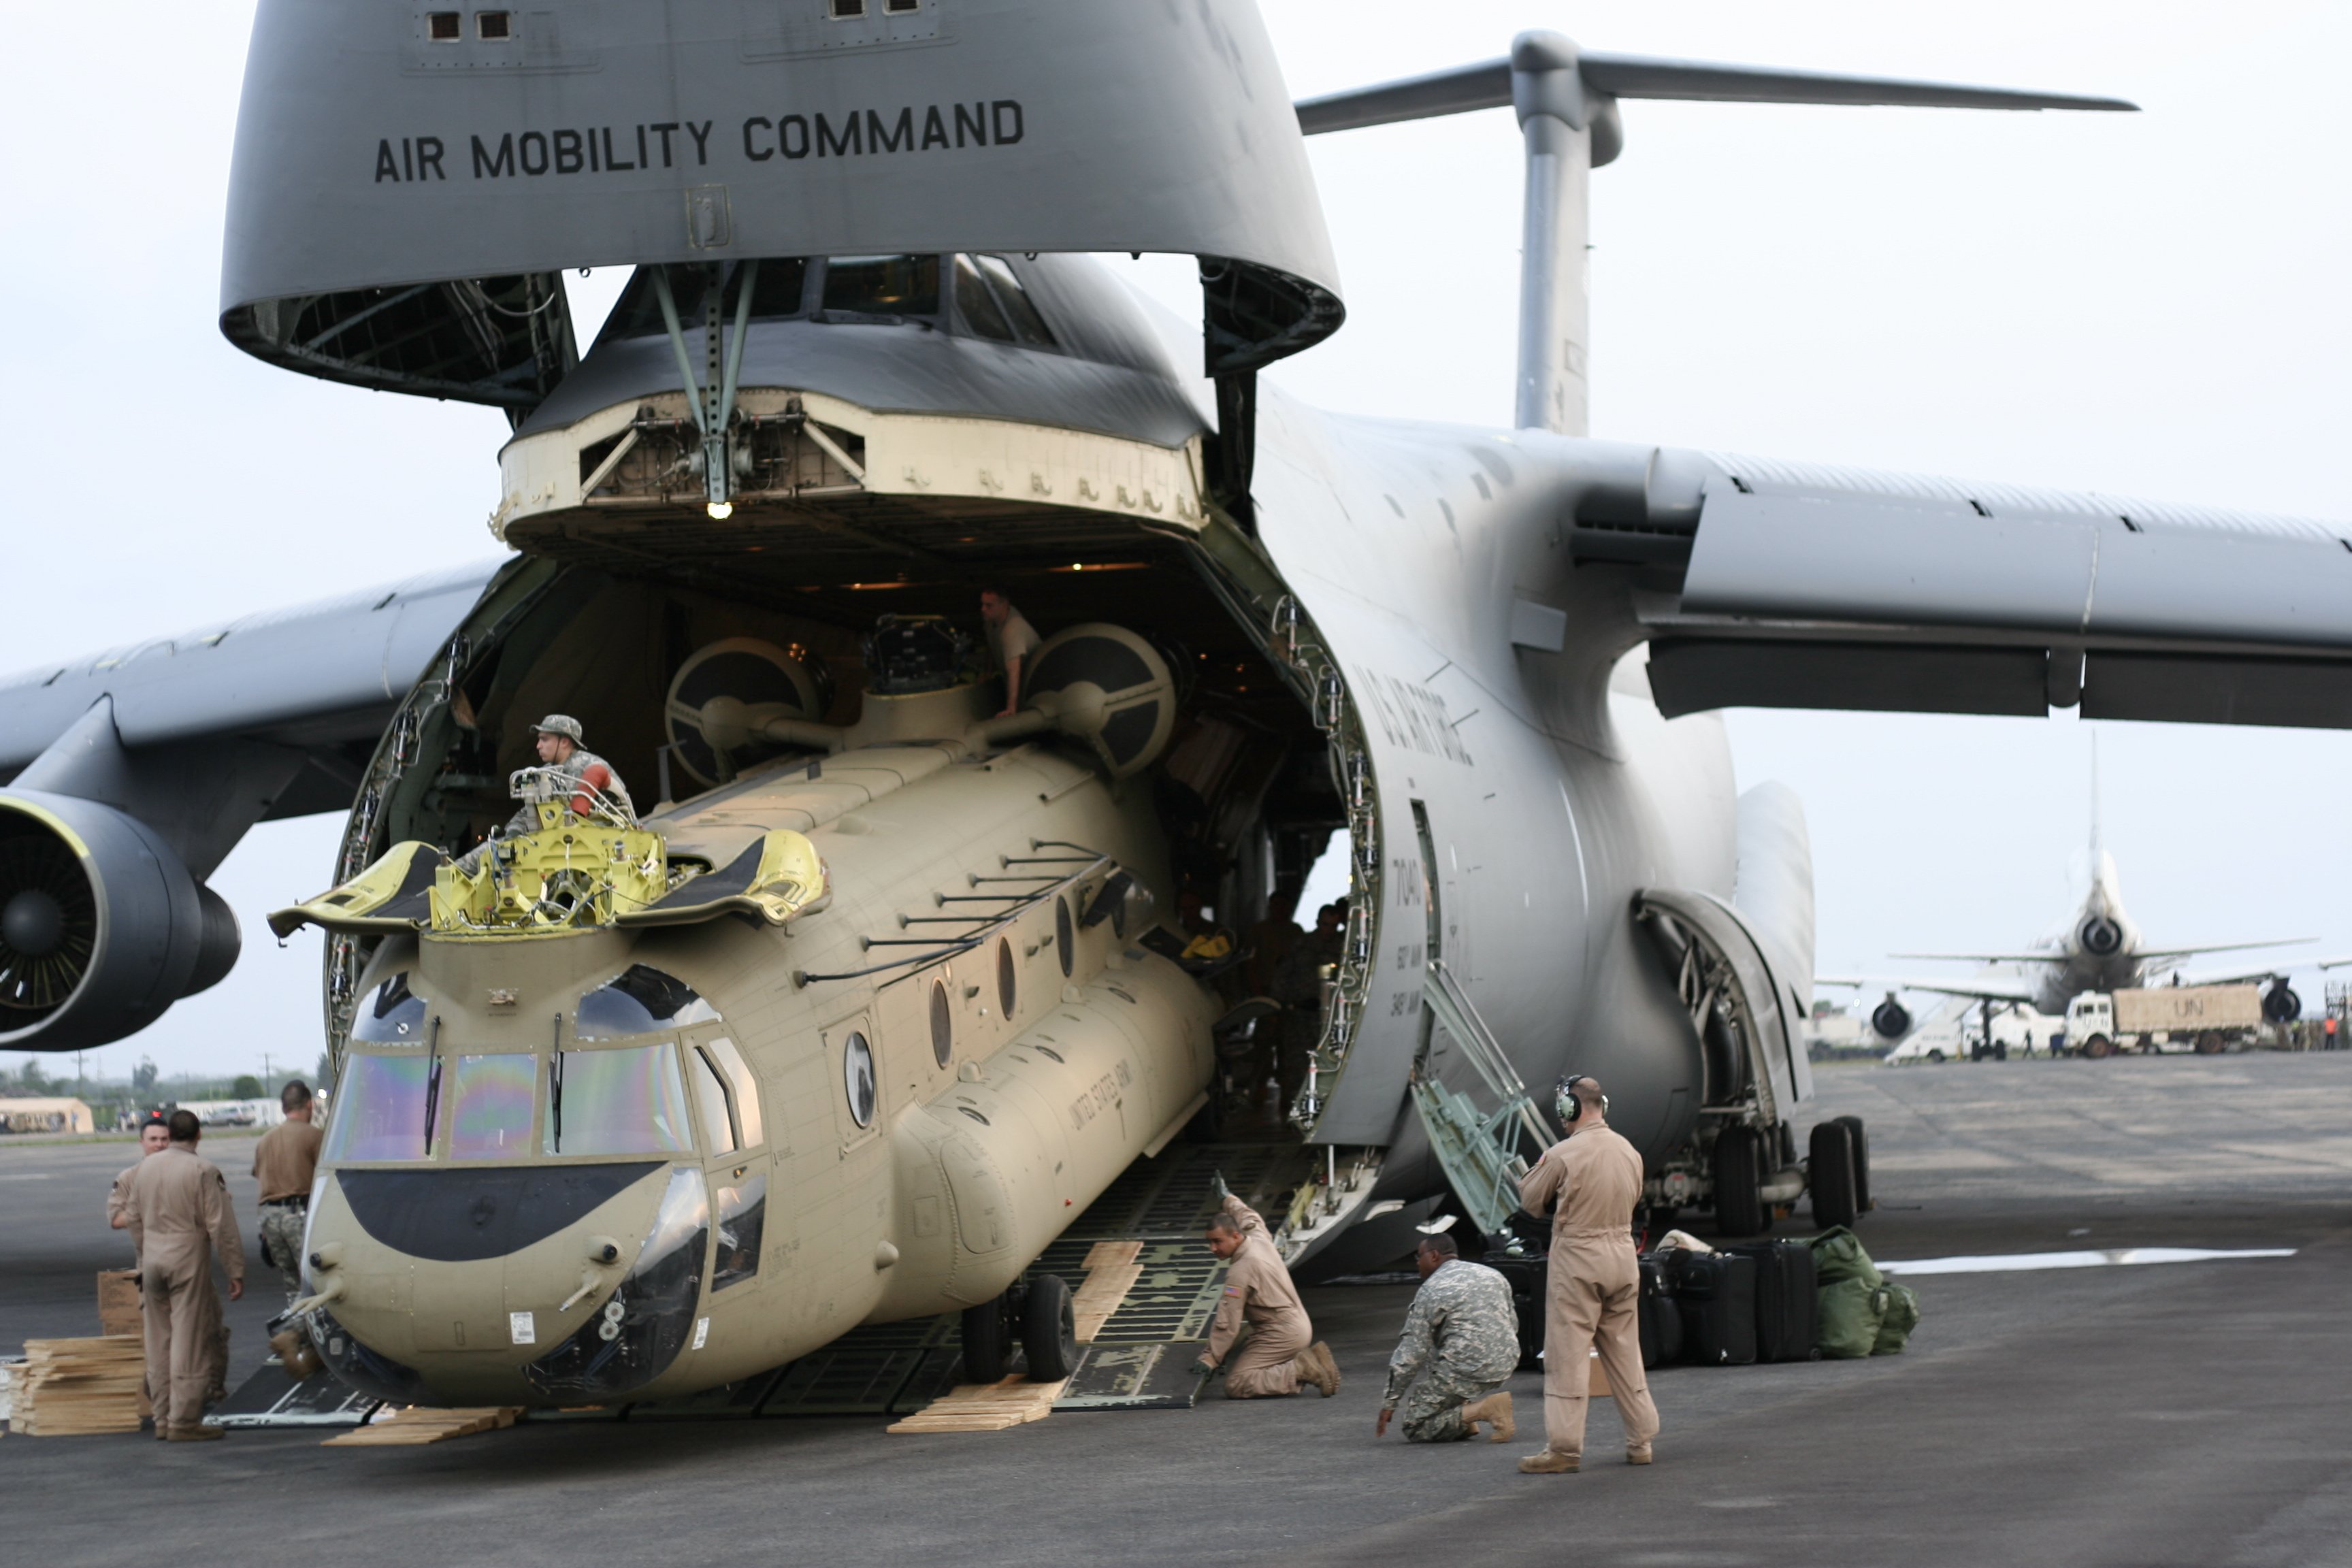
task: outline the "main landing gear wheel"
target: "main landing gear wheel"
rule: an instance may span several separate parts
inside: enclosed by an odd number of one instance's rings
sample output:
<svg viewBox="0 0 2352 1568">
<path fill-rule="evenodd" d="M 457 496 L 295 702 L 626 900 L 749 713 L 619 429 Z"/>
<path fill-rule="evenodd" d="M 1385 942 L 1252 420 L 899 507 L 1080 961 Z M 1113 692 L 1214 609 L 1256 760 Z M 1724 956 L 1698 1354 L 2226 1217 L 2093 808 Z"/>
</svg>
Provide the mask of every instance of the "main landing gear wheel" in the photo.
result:
<svg viewBox="0 0 2352 1568">
<path fill-rule="evenodd" d="M 1717 1135 L 1713 1152 L 1713 1176 L 1716 1229 L 1727 1237 L 1758 1236 L 1767 1227 L 1761 1194 L 1761 1143 L 1757 1129 L 1735 1124 L 1726 1128 Z"/>
<path fill-rule="evenodd" d="M 1029 1281 L 1021 1308 L 1022 1341 L 1031 1382 L 1057 1382 L 1070 1377 L 1078 1358 L 1072 1295 L 1066 1282 L 1056 1275 L 1045 1275 Z"/>
<path fill-rule="evenodd" d="M 1874 1207 L 1869 1172 L 1870 1162 L 1867 1137 L 1862 1118 L 1856 1115 L 1843 1115 L 1831 1120 L 1847 1128 L 1853 1153 L 1853 1190 L 1857 1214 L 1867 1213 Z"/>
<path fill-rule="evenodd" d="M 1811 1211 L 1816 1225 L 1823 1229 L 1851 1226 L 1858 1214 L 1855 1149 L 1850 1129 L 1835 1120 L 1816 1124 L 1811 1134 L 1808 1176 Z"/>
</svg>

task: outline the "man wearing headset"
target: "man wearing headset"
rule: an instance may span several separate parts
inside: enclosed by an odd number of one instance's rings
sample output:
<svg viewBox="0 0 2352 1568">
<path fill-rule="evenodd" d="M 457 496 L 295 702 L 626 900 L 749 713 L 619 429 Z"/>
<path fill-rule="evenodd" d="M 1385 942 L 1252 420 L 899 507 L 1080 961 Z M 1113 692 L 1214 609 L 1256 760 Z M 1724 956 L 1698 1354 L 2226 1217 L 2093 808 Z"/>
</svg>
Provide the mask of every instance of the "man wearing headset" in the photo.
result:
<svg viewBox="0 0 2352 1568">
<path fill-rule="evenodd" d="M 1545 1366 L 1546 1447 L 1518 1463 L 1524 1474 L 1574 1473 L 1580 1467 L 1585 1425 L 1590 1360 L 1596 1348 L 1625 1428 L 1628 1462 L 1649 1465 L 1659 1420 L 1646 1386 L 1638 1334 L 1639 1269 L 1632 1235 L 1633 1213 L 1643 1189 L 1644 1169 L 1641 1153 L 1606 1125 L 1607 1098 L 1590 1077 L 1573 1076 L 1562 1081 L 1556 1104 L 1570 1136 L 1549 1149 L 1520 1182 L 1521 1206 L 1532 1215 L 1554 1215 L 1547 1305 Z"/>
</svg>

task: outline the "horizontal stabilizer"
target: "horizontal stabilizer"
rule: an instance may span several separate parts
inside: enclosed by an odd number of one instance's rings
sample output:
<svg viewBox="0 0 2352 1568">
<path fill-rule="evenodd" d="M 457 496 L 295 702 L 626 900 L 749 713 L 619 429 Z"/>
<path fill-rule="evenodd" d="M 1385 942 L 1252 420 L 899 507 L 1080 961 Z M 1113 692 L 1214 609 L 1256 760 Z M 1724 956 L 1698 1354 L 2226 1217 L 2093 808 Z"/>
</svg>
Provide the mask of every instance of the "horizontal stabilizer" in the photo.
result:
<svg viewBox="0 0 2352 1568">
<path fill-rule="evenodd" d="M 2059 110 L 2132 112 L 2137 106 L 2124 100 L 1915 80 L 1588 52 L 1580 59 L 1581 74 L 1589 86 L 1620 98 L 1845 106 L 1891 106 L 2021 110 Z"/>
<path fill-rule="evenodd" d="M 2137 105 L 2116 99 L 1585 51 L 1579 56 L 1580 74 L 1586 88 L 1622 99 L 1854 106 L 1892 106 L 2024 110 L 2058 110 L 2134 112 Z M 1297 106 L 1301 130 L 1308 135 L 1509 106 L 1514 102 L 1510 59 L 1497 59 L 1302 100 Z"/>
<path fill-rule="evenodd" d="M 2137 955 L 2147 962 L 2212 953 L 2250 951 L 2310 943 L 2319 939 L 2306 937 L 2269 941 L 2143 949 Z"/>
</svg>

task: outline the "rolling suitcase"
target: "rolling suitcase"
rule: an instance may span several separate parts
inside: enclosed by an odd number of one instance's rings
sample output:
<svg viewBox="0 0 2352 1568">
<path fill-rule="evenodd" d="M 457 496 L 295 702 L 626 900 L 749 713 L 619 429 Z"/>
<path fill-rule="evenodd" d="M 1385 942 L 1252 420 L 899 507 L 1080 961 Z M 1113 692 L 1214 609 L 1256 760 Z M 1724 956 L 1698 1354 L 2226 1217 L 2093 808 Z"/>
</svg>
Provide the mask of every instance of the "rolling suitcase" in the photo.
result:
<svg viewBox="0 0 2352 1568">
<path fill-rule="evenodd" d="M 1672 1364 L 1681 1359 L 1684 1339 L 1680 1309 L 1669 1286 L 1665 1270 L 1656 1255 L 1643 1255 L 1640 1259 L 1640 1290 L 1637 1309 L 1640 1341 L 1643 1366 L 1648 1369 Z"/>
<path fill-rule="evenodd" d="M 1801 1241 L 1770 1240 L 1733 1246 L 1726 1250 L 1755 1259 L 1756 1272 L 1757 1360 L 1767 1363 L 1813 1359 L 1817 1353 L 1817 1288 L 1812 1250 Z"/>
<path fill-rule="evenodd" d="M 1702 1254 L 1682 1252 L 1672 1271 L 1675 1297 L 1680 1309 L 1685 1342 L 1685 1359 L 1699 1365 L 1746 1365 L 1757 1360 L 1756 1260 L 1751 1257 L 1728 1251 Z"/>
<path fill-rule="evenodd" d="M 1503 1275 L 1511 1289 L 1517 1320 L 1519 1352 L 1518 1369 L 1524 1372 L 1541 1369 L 1539 1355 L 1544 1346 L 1549 1272 L 1547 1256 L 1531 1252 L 1517 1254 L 1497 1250 L 1487 1253 L 1481 1262 Z"/>
</svg>

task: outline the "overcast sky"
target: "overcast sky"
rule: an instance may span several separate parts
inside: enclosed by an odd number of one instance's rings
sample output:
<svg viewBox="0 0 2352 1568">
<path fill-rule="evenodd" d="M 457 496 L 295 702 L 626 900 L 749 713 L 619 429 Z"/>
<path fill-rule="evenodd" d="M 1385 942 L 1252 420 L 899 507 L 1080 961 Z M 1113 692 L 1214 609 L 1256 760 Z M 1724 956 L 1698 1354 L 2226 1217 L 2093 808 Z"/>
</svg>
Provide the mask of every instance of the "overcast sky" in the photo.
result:
<svg viewBox="0 0 2352 1568">
<path fill-rule="evenodd" d="M 1568 30 L 1588 47 L 2116 94 L 2145 106 L 2136 117 L 1627 103 L 1625 154 L 1593 178 L 1594 435 L 2341 517 L 2352 321 L 2346 290 L 2352 7 L 2316 4 L 1517 4 L 1497 0 L 1270 0 L 1265 8 L 1295 96 L 1497 56 L 1522 27 Z M 220 339 L 215 302 L 223 204 L 249 8 L 152 5 L 95 48 L 79 7 L 15 7 L 0 74 L 7 213 L 5 537 L 9 566 L 0 670 L 489 554 L 499 414 L 341 388 L 259 365 Z M 2341 808 L 2352 745 L 2346 734 L 2042 721 L 1743 712 L 1729 721 L 1742 784 L 1779 777 L 1803 795 L 1812 819 L 1823 970 L 1880 968 L 1892 949 L 2010 947 L 2063 920 L 2087 842 L 2090 731 L 2102 733 L 2106 837 L 2135 918 L 2163 943 L 2315 936 L 2310 954 L 2352 952 Z M 1509 421 L 1520 171 L 1515 126 L 1500 110 L 1310 142 L 1350 310 L 1346 329 L 1277 373 L 1291 390 L 1332 408 L 1494 426 Z M 118 1073 L 143 1052 L 169 1071 L 243 1069 L 317 1056 L 317 940 L 275 947 L 259 915 L 322 884 L 339 824 L 324 817 L 257 829 L 214 879 L 242 916 L 248 949 L 234 976 L 100 1060 Z M 1196 314 L 1181 267 L 1147 260 L 1129 275 Z"/>
</svg>

